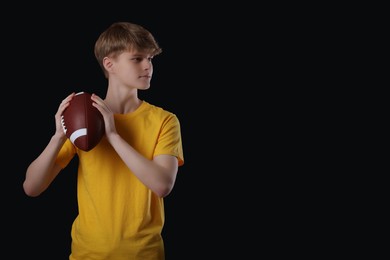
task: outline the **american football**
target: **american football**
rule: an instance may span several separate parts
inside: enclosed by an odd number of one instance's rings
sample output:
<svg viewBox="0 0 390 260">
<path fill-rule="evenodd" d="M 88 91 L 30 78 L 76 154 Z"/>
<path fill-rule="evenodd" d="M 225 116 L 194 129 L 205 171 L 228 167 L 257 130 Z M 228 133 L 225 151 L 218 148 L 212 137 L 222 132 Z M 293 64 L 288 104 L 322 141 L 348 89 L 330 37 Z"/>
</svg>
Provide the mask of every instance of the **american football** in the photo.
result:
<svg viewBox="0 0 390 260">
<path fill-rule="evenodd" d="M 105 134 L 105 126 L 103 117 L 99 110 L 92 105 L 91 94 L 82 91 L 75 94 L 68 107 L 64 111 L 62 115 L 62 126 L 65 134 L 76 147 L 84 151 L 89 151 L 97 145 Z"/>
</svg>

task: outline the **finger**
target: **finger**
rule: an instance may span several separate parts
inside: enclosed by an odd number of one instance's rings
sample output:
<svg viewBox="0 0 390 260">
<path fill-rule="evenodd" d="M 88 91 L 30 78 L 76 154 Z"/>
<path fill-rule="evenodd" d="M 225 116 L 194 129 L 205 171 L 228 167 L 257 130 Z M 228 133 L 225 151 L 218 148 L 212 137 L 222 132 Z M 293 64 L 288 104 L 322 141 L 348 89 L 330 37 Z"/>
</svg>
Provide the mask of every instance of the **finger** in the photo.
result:
<svg viewBox="0 0 390 260">
<path fill-rule="evenodd" d="M 62 115 L 63 111 L 69 106 L 70 102 L 75 94 L 75 92 L 73 92 L 65 98 L 60 104 L 58 109 L 57 112 L 58 115 Z"/>
<path fill-rule="evenodd" d="M 101 110 L 98 108 L 100 108 L 107 112 L 111 112 L 110 108 L 109 108 L 103 100 L 98 96 L 94 94 L 92 94 L 91 99 L 94 101 L 93 106 L 94 106 L 98 109 Z"/>
<path fill-rule="evenodd" d="M 61 103 L 66 103 L 70 101 L 73 97 L 75 94 L 75 92 L 73 92 L 67 96 Z"/>
<path fill-rule="evenodd" d="M 94 94 L 92 94 L 91 97 L 92 100 L 96 103 L 103 107 L 105 106 L 105 104 L 103 100 L 98 96 Z"/>
</svg>

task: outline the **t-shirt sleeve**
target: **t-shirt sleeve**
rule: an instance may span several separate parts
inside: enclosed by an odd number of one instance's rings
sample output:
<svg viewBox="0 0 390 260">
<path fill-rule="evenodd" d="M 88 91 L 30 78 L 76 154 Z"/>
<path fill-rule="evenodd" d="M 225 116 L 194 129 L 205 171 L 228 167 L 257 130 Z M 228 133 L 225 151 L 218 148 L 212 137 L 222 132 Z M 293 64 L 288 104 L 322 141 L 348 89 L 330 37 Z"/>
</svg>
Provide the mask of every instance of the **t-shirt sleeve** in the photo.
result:
<svg viewBox="0 0 390 260">
<path fill-rule="evenodd" d="M 62 169 L 66 167 L 72 159 L 76 153 L 76 149 L 69 139 L 68 138 L 62 147 L 56 159 L 56 162 Z"/>
<path fill-rule="evenodd" d="M 180 123 L 176 115 L 172 114 L 168 117 L 167 117 L 162 126 L 161 132 L 159 137 L 154 156 L 164 154 L 172 155 L 178 158 L 178 165 L 180 166 L 184 164 L 184 160 L 182 142 L 181 130 Z"/>
</svg>

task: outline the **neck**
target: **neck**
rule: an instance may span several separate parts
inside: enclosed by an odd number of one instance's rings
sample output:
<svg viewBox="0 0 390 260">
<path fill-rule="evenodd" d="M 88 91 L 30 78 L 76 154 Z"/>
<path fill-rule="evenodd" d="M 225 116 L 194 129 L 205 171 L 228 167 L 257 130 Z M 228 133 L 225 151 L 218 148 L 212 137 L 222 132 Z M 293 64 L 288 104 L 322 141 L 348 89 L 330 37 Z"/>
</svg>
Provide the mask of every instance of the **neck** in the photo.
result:
<svg viewBox="0 0 390 260">
<path fill-rule="evenodd" d="M 137 90 L 133 91 L 119 92 L 116 92 L 108 91 L 104 100 L 105 102 L 114 114 L 125 114 L 130 113 L 134 111 L 142 104 L 142 100 L 139 99 L 137 94 Z"/>
</svg>

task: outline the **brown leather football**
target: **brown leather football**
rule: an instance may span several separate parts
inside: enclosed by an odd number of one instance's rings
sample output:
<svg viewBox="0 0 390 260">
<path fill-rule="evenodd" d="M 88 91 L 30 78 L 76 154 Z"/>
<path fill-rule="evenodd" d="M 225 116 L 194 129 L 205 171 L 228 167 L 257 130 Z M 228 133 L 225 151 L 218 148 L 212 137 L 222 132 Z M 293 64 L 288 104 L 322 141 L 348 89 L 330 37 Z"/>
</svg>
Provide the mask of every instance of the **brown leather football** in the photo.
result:
<svg viewBox="0 0 390 260">
<path fill-rule="evenodd" d="M 91 94 L 84 92 L 77 92 L 63 113 L 62 118 L 62 125 L 65 134 L 76 147 L 84 151 L 89 151 L 95 147 L 101 140 L 105 133 L 104 119 L 99 110 L 92 105 Z"/>
</svg>

